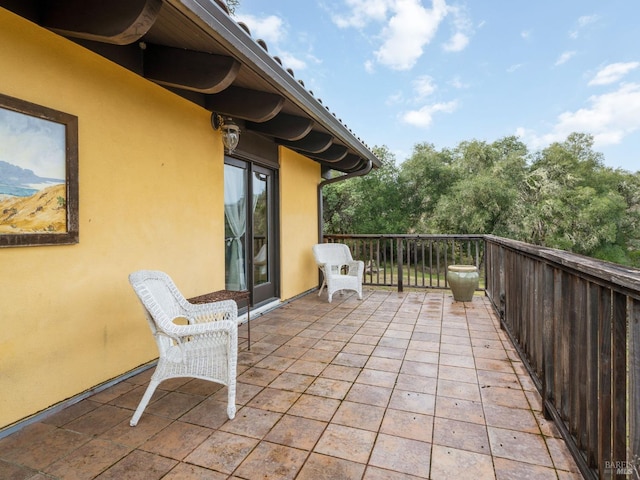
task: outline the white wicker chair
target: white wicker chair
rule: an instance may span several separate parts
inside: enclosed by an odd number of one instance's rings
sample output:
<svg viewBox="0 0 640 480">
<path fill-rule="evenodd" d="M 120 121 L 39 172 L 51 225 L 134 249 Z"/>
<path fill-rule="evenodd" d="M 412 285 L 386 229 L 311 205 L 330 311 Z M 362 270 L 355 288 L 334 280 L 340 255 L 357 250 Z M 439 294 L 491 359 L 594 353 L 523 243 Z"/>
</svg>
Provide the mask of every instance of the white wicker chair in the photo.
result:
<svg viewBox="0 0 640 480">
<path fill-rule="evenodd" d="M 357 292 L 359 299 L 362 299 L 362 283 L 364 268 L 364 261 L 354 261 L 348 245 L 337 243 L 324 243 L 313 245 L 313 251 L 316 262 L 323 275 L 323 281 L 318 296 L 322 294 L 323 288 L 327 286 L 328 300 L 331 304 L 333 294 L 338 291 L 347 290 L 352 290 Z"/>
<path fill-rule="evenodd" d="M 237 359 L 237 305 L 233 300 L 229 300 L 203 304 L 191 304 L 184 297 L 167 274 L 157 271 L 140 270 L 129 275 L 129 281 L 143 305 L 147 319 L 159 351 L 159 360 L 150 382 L 130 422 L 130 426 L 135 426 L 159 384 L 164 380 L 180 377 L 193 377 L 220 383 L 228 387 L 227 415 L 231 419 L 235 418 L 236 408 L 235 404 Z M 186 320 L 187 324 L 177 324 L 174 320 Z"/>
</svg>

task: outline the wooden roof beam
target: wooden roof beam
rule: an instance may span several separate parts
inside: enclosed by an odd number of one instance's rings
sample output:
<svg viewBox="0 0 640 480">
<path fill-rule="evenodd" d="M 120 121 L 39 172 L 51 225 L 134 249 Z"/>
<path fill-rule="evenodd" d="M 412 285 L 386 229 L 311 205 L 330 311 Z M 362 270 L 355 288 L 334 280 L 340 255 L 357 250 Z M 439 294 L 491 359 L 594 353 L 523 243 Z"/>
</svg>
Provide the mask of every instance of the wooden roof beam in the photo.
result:
<svg viewBox="0 0 640 480">
<path fill-rule="evenodd" d="M 149 79 L 161 85 L 194 91 L 202 93 L 217 93 L 229 87 L 235 79 L 241 66 L 240 62 L 230 57 L 150 44 L 147 44 L 144 50 L 144 76 Z"/>
<path fill-rule="evenodd" d="M 281 95 L 232 86 L 220 92 L 206 97 L 206 108 L 211 111 L 236 118 L 246 120 L 252 122 L 264 122 L 273 119 L 281 110 L 284 104 L 285 100 Z"/>
<path fill-rule="evenodd" d="M 156 20 L 164 0 L 65 0 L 63 1 L 49 1 L 44 3 L 42 22 L 43 26 L 64 36 L 120 45 L 130 44 L 140 39 L 149 30 Z"/>
<path fill-rule="evenodd" d="M 262 123 L 250 122 L 245 122 L 245 128 L 261 134 L 270 136 L 285 140 L 294 141 L 300 140 L 310 133 L 313 127 L 313 121 L 307 118 L 286 114 L 280 114 L 271 120 Z"/>
<path fill-rule="evenodd" d="M 296 141 L 280 140 L 277 142 L 292 149 L 310 153 L 320 153 L 325 151 L 332 145 L 333 139 L 331 135 L 313 130 L 302 139 Z"/>
<path fill-rule="evenodd" d="M 348 148 L 344 146 L 336 144 L 333 144 L 332 146 L 323 152 L 319 153 L 309 154 L 308 156 L 312 158 L 320 161 L 333 163 L 338 162 L 342 160 L 347 156 L 348 152 Z"/>
</svg>

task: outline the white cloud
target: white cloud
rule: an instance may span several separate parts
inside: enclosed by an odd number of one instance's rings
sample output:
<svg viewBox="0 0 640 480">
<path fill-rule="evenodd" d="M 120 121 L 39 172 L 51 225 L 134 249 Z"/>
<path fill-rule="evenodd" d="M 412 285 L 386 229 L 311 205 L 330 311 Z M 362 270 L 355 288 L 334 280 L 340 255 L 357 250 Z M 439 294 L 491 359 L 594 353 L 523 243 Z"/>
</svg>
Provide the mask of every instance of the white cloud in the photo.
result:
<svg viewBox="0 0 640 480">
<path fill-rule="evenodd" d="M 554 65 L 557 66 L 561 65 L 565 63 L 573 57 L 576 53 L 575 51 L 566 51 L 561 54 L 556 61 Z"/>
<path fill-rule="evenodd" d="M 340 11 L 340 14 L 336 13 L 332 14 L 332 20 L 338 27 L 343 28 L 351 27 L 362 28 L 372 21 L 385 21 L 387 16 L 388 11 L 392 2 L 388 0 L 345 0 L 346 8 L 335 9 Z M 350 10 L 345 14 L 346 10 Z"/>
<path fill-rule="evenodd" d="M 439 103 L 431 105 L 427 105 L 417 110 L 408 111 L 402 114 L 401 119 L 404 123 L 418 127 L 427 128 L 432 124 L 434 114 L 439 112 L 446 113 L 453 113 L 457 108 L 457 101 L 451 101 L 444 103 Z"/>
<path fill-rule="evenodd" d="M 464 83 L 459 75 L 457 75 L 448 83 L 452 86 L 457 89 L 465 89 L 470 87 L 470 85 L 466 83 Z"/>
<path fill-rule="evenodd" d="M 254 39 L 263 39 L 267 44 L 272 43 L 278 43 L 283 39 L 286 34 L 286 32 L 283 26 L 283 20 L 279 17 L 272 15 L 260 18 L 253 15 L 238 15 L 237 20 L 246 24 L 249 28 Z"/>
<path fill-rule="evenodd" d="M 443 46 L 444 50 L 450 52 L 455 52 L 462 51 L 469 43 L 469 37 L 473 32 L 473 28 L 472 23 L 465 9 L 459 6 L 447 6 L 447 13 L 451 15 L 452 19 L 452 24 L 454 28 L 454 32 L 450 39 Z"/>
<path fill-rule="evenodd" d="M 577 23 L 577 27 L 569 32 L 569 37 L 574 39 L 578 38 L 581 30 L 590 25 L 597 22 L 599 19 L 599 15 L 585 15 L 587 16 L 582 16 L 578 18 Z"/>
<path fill-rule="evenodd" d="M 518 64 L 514 64 L 507 68 L 507 72 L 510 73 L 512 73 L 519 69 L 524 65 L 520 63 Z"/>
<path fill-rule="evenodd" d="M 366 62 L 365 60 L 364 67 L 366 72 L 371 74 L 375 72 L 374 62 L 371 60 L 367 60 Z"/>
<path fill-rule="evenodd" d="M 531 30 L 523 30 L 520 35 L 524 40 L 528 40 L 531 36 L 532 33 Z"/>
<path fill-rule="evenodd" d="M 388 106 L 392 106 L 397 105 L 403 103 L 404 97 L 403 93 L 400 91 L 397 92 L 392 94 L 386 99 L 385 104 Z"/>
<path fill-rule="evenodd" d="M 375 53 L 377 60 L 382 64 L 396 70 L 408 70 L 412 68 L 423 53 L 424 46 L 430 43 L 435 35 L 440 24 L 447 14 L 447 6 L 444 0 L 433 0 L 433 9 L 425 9 L 419 0 L 397 0 L 393 5 L 393 15 L 389 20 L 387 25 L 382 32 L 383 44 Z"/>
<path fill-rule="evenodd" d="M 416 78 L 413 82 L 413 86 L 417 96 L 418 100 L 422 99 L 432 94 L 437 88 L 432 77 L 428 75 L 424 75 Z"/>
<path fill-rule="evenodd" d="M 617 63 L 613 63 L 606 66 L 599 70 L 593 79 L 587 85 L 606 85 L 617 82 L 619 80 L 628 73 L 640 66 L 640 62 L 628 62 L 624 63 L 621 62 Z"/>
<path fill-rule="evenodd" d="M 564 141 L 569 134 L 573 132 L 590 133 L 594 138 L 594 148 L 620 143 L 624 137 L 640 129 L 640 84 L 634 83 L 622 84 L 617 90 L 605 94 L 592 96 L 588 100 L 589 106 L 573 112 L 565 112 L 559 115 L 550 132 L 542 134 L 520 127 L 515 133 L 534 149 L 544 148 L 551 143 L 558 141 Z"/>
<path fill-rule="evenodd" d="M 252 15 L 239 15 L 237 20 L 246 24 L 251 32 L 252 38 L 257 39 L 261 39 L 265 41 L 270 53 L 279 56 L 282 61 L 285 68 L 290 68 L 294 70 L 304 70 L 307 66 L 307 62 L 297 57 L 280 46 L 287 41 L 287 30 L 282 19 L 274 15 L 270 15 L 265 17 L 259 17 Z"/>
<path fill-rule="evenodd" d="M 468 45 L 469 41 L 469 37 L 461 32 L 456 32 L 450 39 L 448 42 L 443 45 L 444 51 L 456 52 L 461 51 Z"/>
</svg>

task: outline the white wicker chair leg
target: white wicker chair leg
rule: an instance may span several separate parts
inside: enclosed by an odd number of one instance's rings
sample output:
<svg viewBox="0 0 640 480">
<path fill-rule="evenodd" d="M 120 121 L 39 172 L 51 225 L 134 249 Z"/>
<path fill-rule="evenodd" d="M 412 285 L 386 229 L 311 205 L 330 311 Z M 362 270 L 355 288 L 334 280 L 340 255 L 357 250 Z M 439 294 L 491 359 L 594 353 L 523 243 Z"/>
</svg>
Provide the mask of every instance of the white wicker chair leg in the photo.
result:
<svg viewBox="0 0 640 480">
<path fill-rule="evenodd" d="M 136 426 L 144 410 L 148 404 L 153 394 L 160 382 L 151 380 L 137 408 L 130 422 L 130 426 Z"/>
</svg>

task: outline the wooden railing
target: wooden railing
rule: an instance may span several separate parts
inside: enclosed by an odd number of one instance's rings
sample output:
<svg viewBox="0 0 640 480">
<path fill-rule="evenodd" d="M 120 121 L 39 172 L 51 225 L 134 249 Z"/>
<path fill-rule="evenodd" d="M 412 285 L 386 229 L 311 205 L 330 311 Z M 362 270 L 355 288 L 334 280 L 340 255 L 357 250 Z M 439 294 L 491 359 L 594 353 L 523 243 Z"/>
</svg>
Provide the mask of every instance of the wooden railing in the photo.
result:
<svg viewBox="0 0 640 480">
<path fill-rule="evenodd" d="M 403 288 L 446 288 L 446 266 L 457 263 L 478 265 L 485 282 L 482 286 L 500 318 L 502 327 L 511 338 L 542 397 L 545 415 L 555 421 L 585 478 L 640 480 L 640 271 L 557 250 L 540 247 L 493 236 L 375 235 L 326 235 L 325 241 L 349 244 L 355 259 L 364 260 L 366 267 L 364 284 Z"/>
<path fill-rule="evenodd" d="M 365 264 L 364 285 L 394 287 L 403 292 L 404 288 L 426 288 L 445 289 L 449 288 L 447 280 L 447 266 L 454 264 L 476 265 L 479 269 L 481 279 L 484 279 L 484 236 L 462 235 L 325 235 L 325 241 L 348 244 L 355 259 L 363 260 Z"/>
</svg>

